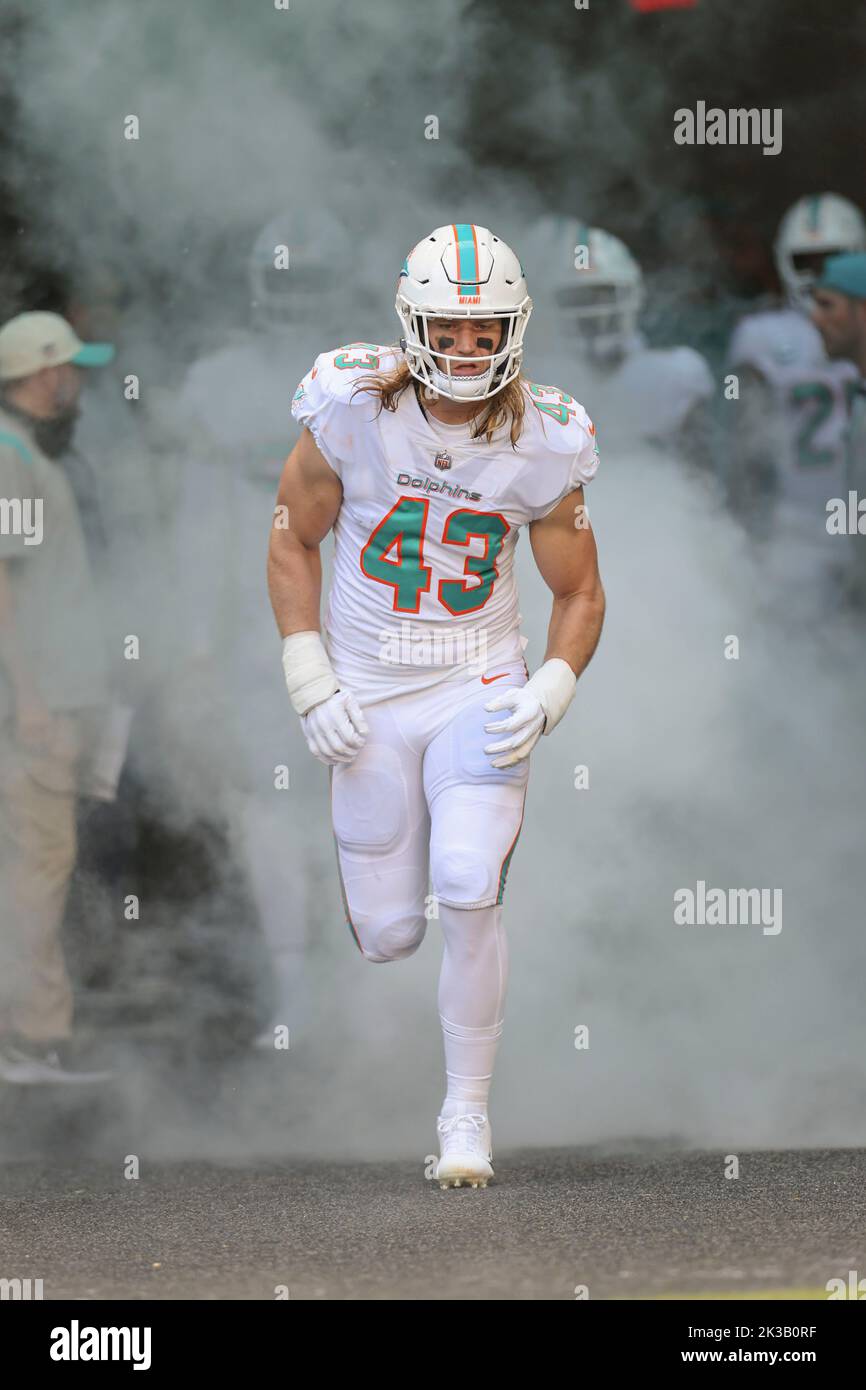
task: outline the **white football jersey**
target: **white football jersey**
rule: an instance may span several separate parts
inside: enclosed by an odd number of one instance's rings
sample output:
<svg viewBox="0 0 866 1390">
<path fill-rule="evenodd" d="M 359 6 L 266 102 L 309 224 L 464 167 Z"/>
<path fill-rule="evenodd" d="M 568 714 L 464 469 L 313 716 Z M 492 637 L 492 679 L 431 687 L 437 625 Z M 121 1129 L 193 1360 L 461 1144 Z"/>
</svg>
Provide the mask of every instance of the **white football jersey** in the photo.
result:
<svg viewBox="0 0 866 1390">
<path fill-rule="evenodd" d="M 710 400 L 714 392 L 714 384 L 710 368 L 702 355 L 690 347 L 648 348 L 639 334 L 635 336 L 632 348 L 614 368 L 606 372 L 582 359 L 573 361 L 573 369 L 579 376 L 581 393 L 607 438 L 617 436 L 620 443 L 625 438 L 663 444 L 669 449 L 694 407 Z M 563 343 L 562 354 L 567 357 L 569 346 Z"/>
<path fill-rule="evenodd" d="M 740 322 L 733 333 L 728 356 L 731 371 L 748 366 L 764 378 L 771 393 L 776 414 L 774 437 L 775 460 L 782 500 L 797 506 L 804 506 L 820 517 L 828 498 L 842 495 L 845 484 L 847 418 L 850 396 L 859 376 L 852 363 L 827 358 L 819 332 L 806 315 L 791 308 L 751 314 Z"/>
<path fill-rule="evenodd" d="M 291 420 L 291 385 L 310 360 L 314 331 L 301 326 L 295 330 L 239 336 L 234 342 L 196 361 L 186 375 L 180 396 L 180 407 L 201 432 L 205 455 L 215 446 L 231 457 L 236 474 L 255 485 L 260 482 L 270 501 L 295 435 Z"/>
<path fill-rule="evenodd" d="M 527 406 L 523 431 L 514 449 L 506 427 L 491 440 L 471 438 L 470 425 L 445 426 L 422 411 L 413 384 L 403 393 L 395 411 L 379 410 L 375 396 L 355 389 L 363 376 L 392 369 L 399 361 L 394 348 L 358 343 L 322 354 L 299 387 L 293 403 L 294 419 L 311 430 L 321 452 L 343 483 L 343 500 L 335 526 L 334 568 L 325 626 L 328 647 L 337 675 L 367 704 L 523 656 L 513 557 L 520 527 L 548 514 L 565 495 L 593 479 L 598 463 L 594 428 L 582 406 L 560 390 L 525 383 Z"/>
<path fill-rule="evenodd" d="M 626 413 L 641 438 L 652 442 L 667 441 L 676 435 L 696 405 L 711 398 L 714 390 L 712 375 L 704 358 L 695 350 L 686 346 L 665 349 L 642 346 L 627 355 L 606 384 L 621 411 Z"/>
<path fill-rule="evenodd" d="M 318 764 L 310 756 L 288 700 L 280 660 L 281 643 L 267 595 L 266 558 L 280 471 L 299 434 L 290 410 L 294 384 L 310 360 L 322 330 L 300 325 L 240 335 L 192 365 L 176 402 L 173 426 L 182 445 L 178 452 L 178 497 L 173 520 L 178 579 L 173 601 L 184 643 L 176 664 L 192 685 L 169 695 L 175 720 L 179 698 L 184 702 L 183 718 L 195 725 L 184 744 L 198 751 L 197 728 L 206 728 L 208 750 L 220 749 L 207 784 L 213 801 L 224 813 L 231 828 L 232 851 L 247 873 L 271 959 L 279 1009 L 296 1010 L 306 942 L 321 926 L 318 887 L 328 854 L 311 830 L 329 795 Z M 275 774 L 283 767 L 291 771 L 287 790 L 275 795 Z M 182 773 L 201 783 L 197 763 L 186 761 Z M 287 817 L 292 818 L 293 834 L 286 836 Z"/>
<path fill-rule="evenodd" d="M 311 358 L 310 342 L 301 331 L 247 335 L 194 363 L 186 377 L 176 406 L 188 445 L 180 467 L 175 526 L 183 544 L 190 592 L 194 597 L 196 626 L 211 632 L 227 632 L 244 646 L 243 661 L 248 668 L 274 661 L 266 639 L 276 631 L 267 600 L 263 598 L 262 559 L 273 514 L 274 497 L 285 460 L 298 435 L 291 413 L 292 386 Z"/>
<path fill-rule="evenodd" d="M 235 734 L 234 744 L 244 765 L 233 774 L 250 788 L 266 786 L 266 774 L 278 760 L 287 721 L 285 688 L 279 661 L 279 637 L 267 597 L 265 562 L 278 482 L 284 462 L 299 434 L 291 415 L 292 391 L 314 348 L 302 329 L 245 335 L 193 364 L 176 401 L 177 427 L 186 445 L 178 466 L 178 494 L 173 523 L 179 578 L 174 601 L 183 618 L 188 648 L 200 655 L 210 653 L 220 666 L 229 720 Z"/>
</svg>

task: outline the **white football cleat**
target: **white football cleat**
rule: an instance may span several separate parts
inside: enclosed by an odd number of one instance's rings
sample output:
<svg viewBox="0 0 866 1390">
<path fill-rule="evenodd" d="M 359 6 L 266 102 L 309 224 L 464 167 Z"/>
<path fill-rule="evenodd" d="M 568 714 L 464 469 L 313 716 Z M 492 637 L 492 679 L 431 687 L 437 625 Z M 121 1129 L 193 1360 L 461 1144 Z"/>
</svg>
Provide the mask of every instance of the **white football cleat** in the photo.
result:
<svg viewBox="0 0 866 1390">
<path fill-rule="evenodd" d="M 440 1117 L 437 1122 L 441 1155 L 437 1166 L 436 1179 L 443 1190 L 451 1186 L 486 1187 L 489 1179 L 493 1177 L 492 1158 L 492 1136 L 487 1116 L 480 1113 L 470 1113 L 444 1119 Z"/>
</svg>

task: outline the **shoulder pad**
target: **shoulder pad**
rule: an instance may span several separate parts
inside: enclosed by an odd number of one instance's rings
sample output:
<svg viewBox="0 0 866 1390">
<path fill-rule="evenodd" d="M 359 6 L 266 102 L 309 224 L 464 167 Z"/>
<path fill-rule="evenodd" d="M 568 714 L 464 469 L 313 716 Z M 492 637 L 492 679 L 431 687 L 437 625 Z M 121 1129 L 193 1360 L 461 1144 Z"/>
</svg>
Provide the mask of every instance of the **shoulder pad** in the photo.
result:
<svg viewBox="0 0 866 1390">
<path fill-rule="evenodd" d="M 356 342 L 322 353 L 318 356 L 310 374 L 309 381 L 315 380 L 321 392 L 328 397 L 347 403 L 351 402 L 353 390 L 360 378 L 375 372 L 391 370 L 396 364 L 397 356 L 393 346 Z"/>
<path fill-rule="evenodd" d="M 669 368 L 671 377 L 677 381 L 682 390 L 691 390 L 696 397 L 711 396 L 714 391 L 714 380 L 707 359 L 699 352 L 687 344 L 664 349 L 652 349 L 658 351 Z"/>
</svg>

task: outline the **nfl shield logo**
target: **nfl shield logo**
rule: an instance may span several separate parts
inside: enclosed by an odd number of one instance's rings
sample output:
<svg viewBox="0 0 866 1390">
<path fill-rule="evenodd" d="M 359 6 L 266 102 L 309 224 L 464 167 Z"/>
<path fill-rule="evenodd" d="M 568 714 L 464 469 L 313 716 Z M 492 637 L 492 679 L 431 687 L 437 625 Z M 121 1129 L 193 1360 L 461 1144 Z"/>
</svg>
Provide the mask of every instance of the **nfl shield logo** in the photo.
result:
<svg viewBox="0 0 866 1390">
<path fill-rule="evenodd" d="M 434 458 L 434 464 L 438 469 L 443 470 L 449 469 L 452 465 L 452 460 L 450 455 L 444 451 L 439 451 Z"/>
</svg>

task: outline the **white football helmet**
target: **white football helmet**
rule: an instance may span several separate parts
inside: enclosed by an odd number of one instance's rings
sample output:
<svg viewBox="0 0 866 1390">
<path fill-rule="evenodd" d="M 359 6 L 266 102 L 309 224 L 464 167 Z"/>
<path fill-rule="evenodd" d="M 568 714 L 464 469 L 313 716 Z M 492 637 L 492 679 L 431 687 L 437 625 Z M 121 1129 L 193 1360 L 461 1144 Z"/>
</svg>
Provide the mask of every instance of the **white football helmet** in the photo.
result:
<svg viewBox="0 0 866 1390">
<path fill-rule="evenodd" d="M 440 395 L 459 401 L 489 398 L 519 375 L 523 355 L 523 338 L 532 308 L 521 263 L 512 250 L 488 229 L 474 224 L 454 224 L 440 227 L 416 245 L 406 258 L 399 274 L 395 306 L 402 330 L 401 343 L 411 375 Z M 496 352 L 469 358 L 433 352 L 430 345 L 429 320 L 439 318 L 503 319 L 502 338 Z M 458 363 L 482 362 L 485 369 L 473 376 L 456 376 L 451 368 Z"/>
<path fill-rule="evenodd" d="M 786 212 L 780 224 L 774 245 L 775 260 L 779 275 L 790 301 L 795 306 L 809 310 L 810 293 L 827 257 L 840 252 L 854 252 L 866 250 L 866 222 L 860 210 L 848 199 L 832 193 L 802 197 Z"/>
<path fill-rule="evenodd" d="M 531 245 L 538 263 L 546 266 L 551 277 L 553 305 L 564 335 L 576 338 L 582 350 L 593 360 L 608 362 L 624 356 L 634 347 L 638 333 L 638 315 L 644 299 L 643 277 L 638 263 L 620 239 L 604 230 L 573 219 L 552 215 L 542 219 L 536 226 Z"/>
<path fill-rule="evenodd" d="M 270 219 L 255 239 L 249 263 L 249 283 L 254 321 L 264 326 L 282 326 L 295 322 L 319 322 L 337 293 L 348 255 L 348 236 L 339 222 L 330 214 L 321 210 L 313 214 L 287 209 Z"/>
<path fill-rule="evenodd" d="M 553 305 L 564 334 L 577 337 L 582 350 L 593 360 L 610 361 L 626 355 L 635 345 L 639 312 L 644 300 L 643 277 L 638 263 L 621 239 L 604 230 L 573 219 L 548 215 L 537 224 L 531 244 L 538 263 L 546 265 L 551 278 Z"/>
</svg>

